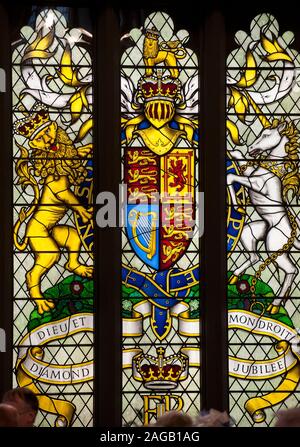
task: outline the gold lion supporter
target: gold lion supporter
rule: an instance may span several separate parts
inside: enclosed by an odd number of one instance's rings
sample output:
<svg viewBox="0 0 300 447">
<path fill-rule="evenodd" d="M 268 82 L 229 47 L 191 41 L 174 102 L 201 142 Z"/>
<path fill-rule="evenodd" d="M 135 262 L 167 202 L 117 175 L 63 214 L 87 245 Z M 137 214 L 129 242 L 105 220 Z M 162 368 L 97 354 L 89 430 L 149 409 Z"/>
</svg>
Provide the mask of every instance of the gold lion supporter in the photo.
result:
<svg viewBox="0 0 300 447">
<path fill-rule="evenodd" d="M 76 148 L 66 132 L 54 122 L 50 120 L 48 111 L 38 106 L 31 115 L 15 123 L 15 135 L 21 135 L 29 140 L 28 144 L 32 151 L 30 158 L 32 166 L 28 165 L 29 151 L 17 143 L 21 153 L 21 159 L 17 162 L 16 170 L 19 177 L 31 185 L 35 192 L 35 201 L 28 211 L 23 207 L 14 228 L 14 241 L 18 250 L 24 251 L 29 244 L 35 256 L 34 266 L 26 275 L 26 281 L 30 296 L 35 301 L 39 314 L 54 308 L 54 302 L 44 299 L 41 289 L 41 279 L 53 265 L 57 263 L 60 257 L 60 246 L 68 250 L 68 260 L 65 267 L 68 271 L 84 277 L 92 277 L 93 268 L 80 263 L 78 258 L 80 253 L 81 240 L 76 228 L 69 225 L 59 223 L 69 208 L 78 214 L 85 225 L 92 217 L 92 209 L 86 210 L 71 189 L 71 185 L 80 185 L 87 175 L 87 170 L 82 159 L 88 155 L 92 148 L 92 144 Z M 24 241 L 19 242 L 18 233 L 21 225 L 29 216 Z M 43 187 L 40 195 L 40 188 L 35 177 L 40 177 L 39 183 Z"/>
</svg>

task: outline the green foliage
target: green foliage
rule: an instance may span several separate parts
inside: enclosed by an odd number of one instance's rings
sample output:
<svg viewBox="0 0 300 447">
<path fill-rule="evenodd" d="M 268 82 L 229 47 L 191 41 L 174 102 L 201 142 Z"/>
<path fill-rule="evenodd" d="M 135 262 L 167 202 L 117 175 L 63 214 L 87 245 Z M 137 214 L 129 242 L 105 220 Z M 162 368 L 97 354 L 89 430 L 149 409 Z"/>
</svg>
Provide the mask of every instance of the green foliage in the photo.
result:
<svg viewBox="0 0 300 447">
<path fill-rule="evenodd" d="M 129 318 L 132 316 L 132 312 L 133 306 L 139 302 L 144 300 L 145 298 L 140 292 L 133 288 L 129 287 L 126 287 L 123 283 L 122 288 L 122 318 Z"/>
<path fill-rule="evenodd" d="M 122 285 L 122 318 L 130 318 L 132 315 L 132 310 L 134 305 L 145 299 L 145 297 L 138 291 L 130 287 L 126 287 L 125 285 Z M 183 299 L 183 301 L 190 305 L 190 318 L 194 319 L 199 318 L 199 285 L 194 285 L 196 286 L 191 287 L 188 297 Z"/>
<path fill-rule="evenodd" d="M 199 299 L 192 299 L 194 300 L 190 300 L 189 304 L 190 312 L 190 318 L 193 319 L 199 319 L 200 317 L 200 312 L 199 303 L 200 305 Z"/>
<path fill-rule="evenodd" d="M 272 315 L 266 310 L 273 300 L 275 295 L 273 289 L 266 283 L 259 279 L 257 281 L 255 288 L 255 296 L 253 299 L 250 289 L 253 277 L 252 275 L 244 274 L 239 277 L 239 281 L 246 281 L 249 286 L 248 291 L 242 292 L 238 289 L 237 284 L 231 285 L 232 284 L 227 284 L 228 305 L 228 310 L 234 309 L 247 310 L 257 314 L 265 316 L 281 322 L 293 328 L 293 323 L 284 307 L 281 306 L 278 313 L 274 315 Z M 228 279 L 229 279 L 233 272 L 228 272 Z"/>
<path fill-rule="evenodd" d="M 130 297 L 139 297 L 143 298 L 143 296 L 140 292 L 135 289 L 131 287 L 126 287 L 123 283 L 122 288 L 122 294 L 123 298 Z"/>
<path fill-rule="evenodd" d="M 190 298 L 190 299 L 194 297 L 199 298 L 200 296 L 199 285 L 194 285 L 196 286 L 191 287 L 190 292 L 188 297 Z"/>
<path fill-rule="evenodd" d="M 55 308 L 48 312 L 44 312 L 41 316 L 35 308 L 31 313 L 28 323 L 28 332 L 44 324 L 64 318 L 82 312 L 93 312 L 93 282 L 91 279 L 85 278 L 75 275 L 71 275 L 66 278 L 54 286 L 46 290 L 44 294 L 45 299 L 51 299 L 55 304 Z"/>
</svg>

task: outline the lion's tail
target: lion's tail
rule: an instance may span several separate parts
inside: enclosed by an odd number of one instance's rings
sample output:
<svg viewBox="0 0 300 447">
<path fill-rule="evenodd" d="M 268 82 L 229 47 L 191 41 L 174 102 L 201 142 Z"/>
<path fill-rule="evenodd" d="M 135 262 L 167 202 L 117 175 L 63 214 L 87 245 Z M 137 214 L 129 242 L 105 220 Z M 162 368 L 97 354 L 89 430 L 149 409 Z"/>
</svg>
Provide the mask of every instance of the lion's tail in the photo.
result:
<svg viewBox="0 0 300 447">
<path fill-rule="evenodd" d="M 182 59 L 186 57 L 187 53 L 185 49 L 183 48 L 178 48 L 176 52 L 174 52 L 176 56 L 176 59 Z"/>
<path fill-rule="evenodd" d="M 32 215 L 35 210 L 40 198 L 40 193 L 38 184 L 36 180 L 32 174 L 32 167 L 28 166 L 28 161 L 25 159 L 28 158 L 28 150 L 17 143 L 17 145 L 20 149 L 22 158 L 17 162 L 16 169 L 17 174 L 19 178 L 18 183 L 20 186 L 21 184 L 24 190 L 29 184 L 33 188 L 34 192 L 34 200 L 29 209 L 26 211 L 26 207 L 22 207 L 19 213 L 18 219 L 14 226 L 13 231 L 13 236 L 14 244 L 17 249 L 21 251 L 25 250 L 29 242 L 29 238 L 25 236 L 21 243 L 18 236 L 21 225 Z"/>
<path fill-rule="evenodd" d="M 167 41 L 169 42 L 164 41 L 159 44 L 159 46 L 160 50 L 167 51 L 175 54 L 176 59 L 182 59 L 186 57 L 187 54 L 186 49 L 179 45 L 182 43 L 179 41 Z"/>
<path fill-rule="evenodd" d="M 35 191 L 35 198 L 34 202 L 30 208 L 26 211 L 26 207 L 22 207 L 19 213 L 18 219 L 15 225 L 14 224 L 13 234 L 14 244 L 16 248 L 20 251 L 24 251 L 27 247 L 28 245 L 29 239 L 26 235 L 21 243 L 18 239 L 18 234 L 21 226 L 33 213 L 36 208 L 37 203 L 39 198 L 39 191 L 38 186 L 34 187 Z M 36 195 L 36 190 L 38 191 L 38 195 Z"/>
<path fill-rule="evenodd" d="M 32 214 L 34 208 L 33 206 L 26 212 L 26 207 L 22 207 L 20 213 L 19 212 L 19 217 L 14 227 L 13 232 L 14 244 L 19 251 L 24 251 L 26 248 L 28 244 L 28 237 L 25 236 L 25 237 L 22 243 L 19 243 L 18 239 L 18 235 L 21 224 Z"/>
</svg>

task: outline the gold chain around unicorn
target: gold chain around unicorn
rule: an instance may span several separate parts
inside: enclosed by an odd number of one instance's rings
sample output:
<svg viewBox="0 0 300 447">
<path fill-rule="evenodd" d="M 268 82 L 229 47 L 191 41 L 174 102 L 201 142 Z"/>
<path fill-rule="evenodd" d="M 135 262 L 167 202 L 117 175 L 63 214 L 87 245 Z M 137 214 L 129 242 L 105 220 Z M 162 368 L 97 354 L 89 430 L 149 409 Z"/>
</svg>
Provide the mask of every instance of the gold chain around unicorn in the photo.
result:
<svg viewBox="0 0 300 447">
<path fill-rule="evenodd" d="M 271 262 L 275 262 L 276 259 L 285 252 L 287 252 L 293 245 L 295 241 L 297 233 L 297 223 L 292 213 L 287 208 L 287 213 L 292 229 L 291 234 L 289 238 L 287 243 L 282 246 L 282 248 L 273 253 L 266 260 L 260 264 L 253 277 L 251 283 L 250 291 L 252 294 L 253 303 L 250 306 L 251 311 L 254 305 L 259 304 L 263 306 L 263 314 L 265 309 L 263 304 L 256 301 L 255 289 L 258 279 L 260 279 L 262 273 L 265 269 Z M 280 178 L 285 174 L 285 169 L 283 165 L 275 161 L 252 160 L 239 167 L 242 175 L 248 167 L 262 167 L 267 169 L 276 175 Z"/>
</svg>

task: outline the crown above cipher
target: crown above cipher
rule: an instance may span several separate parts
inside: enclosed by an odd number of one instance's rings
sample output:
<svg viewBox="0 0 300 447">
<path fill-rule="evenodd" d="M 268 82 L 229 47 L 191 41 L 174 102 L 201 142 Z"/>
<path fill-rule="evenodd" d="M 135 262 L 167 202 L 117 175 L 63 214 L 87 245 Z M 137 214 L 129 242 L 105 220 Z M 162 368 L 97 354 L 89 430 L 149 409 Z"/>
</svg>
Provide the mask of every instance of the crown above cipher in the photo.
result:
<svg viewBox="0 0 300 447">
<path fill-rule="evenodd" d="M 135 367 L 142 379 L 145 388 L 155 390 L 163 389 L 164 390 L 168 390 L 176 388 L 178 384 L 178 381 L 182 380 L 187 377 L 184 373 L 188 366 L 188 358 L 184 353 L 175 354 L 164 358 L 165 353 L 165 349 L 160 346 L 157 350 L 157 357 L 156 357 L 142 353 L 135 357 L 133 361 Z"/>
</svg>

